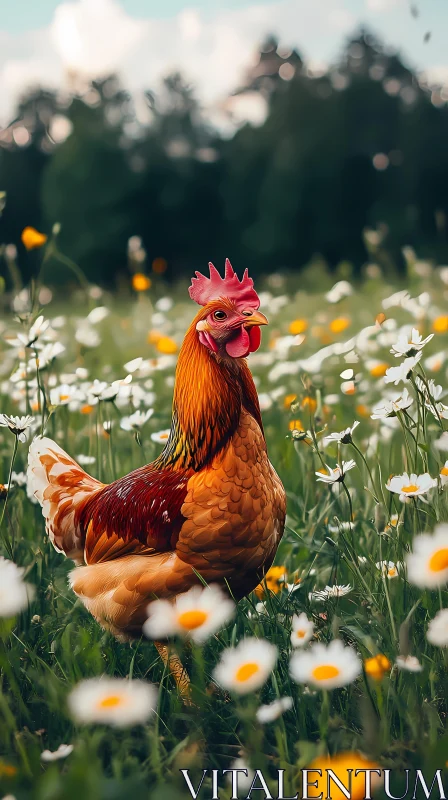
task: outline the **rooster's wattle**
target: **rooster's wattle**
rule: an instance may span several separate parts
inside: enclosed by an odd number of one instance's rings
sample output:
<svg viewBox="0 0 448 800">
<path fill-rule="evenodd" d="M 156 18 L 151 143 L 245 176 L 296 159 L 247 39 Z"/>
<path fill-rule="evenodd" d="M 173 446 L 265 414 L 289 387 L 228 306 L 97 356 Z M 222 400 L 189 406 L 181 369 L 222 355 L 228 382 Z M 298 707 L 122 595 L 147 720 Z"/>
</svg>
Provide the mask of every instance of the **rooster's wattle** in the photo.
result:
<svg viewBox="0 0 448 800">
<path fill-rule="evenodd" d="M 148 603 L 155 598 L 173 598 L 201 580 L 227 587 L 237 599 L 247 595 L 260 582 L 272 562 L 284 529 L 285 497 L 283 486 L 268 458 L 256 388 L 245 358 L 261 344 L 260 326 L 268 322 L 258 310 L 260 301 L 246 272 L 240 282 L 227 259 L 224 279 L 211 264 L 209 279 L 197 273 L 190 288 L 190 297 L 202 306 L 186 333 L 177 364 L 171 430 L 164 450 L 155 461 L 107 485 L 90 476 L 51 439 L 37 437 L 30 446 L 28 474 L 32 491 L 41 504 L 47 531 L 55 548 L 79 564 L 70 574 L 71 588 L 101 625 L 123 639 L 140 635 Z"/>
</svg>

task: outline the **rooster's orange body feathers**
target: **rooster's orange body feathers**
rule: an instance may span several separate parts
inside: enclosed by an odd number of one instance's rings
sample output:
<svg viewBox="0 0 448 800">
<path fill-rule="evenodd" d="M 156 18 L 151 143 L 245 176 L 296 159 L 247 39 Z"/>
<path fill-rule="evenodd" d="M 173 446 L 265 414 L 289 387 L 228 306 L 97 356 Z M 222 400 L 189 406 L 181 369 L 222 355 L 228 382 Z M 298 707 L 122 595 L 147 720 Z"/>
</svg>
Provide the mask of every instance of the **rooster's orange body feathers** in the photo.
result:
<svg viewBox="0 0 448 800">
<path fill-rule="evenodd" d="M 29 478 L 35 495 L 42 505 L 48 532 L 54 546 L 80 564 L 70 575 L 71 586 L 100 624 L 122 638 L 139 635 L 146 616 L 146 604 L 156 597 L 172 598 L 201 580 L 228 586 L 237 599 L 254 589 L 272 562 L 284 528 L 285 496 L 282 484 L 268 459 L 256 389 L 244 358 L 229 358 L 223 350 L 210 352 L 198 336 L 217 309 L 220 313 L 237 314 L 233 300 L 223 298 L 209 301 L 188 329 L 179 357 L 174 395 L 171 432 L 163 452 L 157 460 L 106 486 L 88 475 L 51 440 L 37 438 L 30 447 Z"/>
</svg>

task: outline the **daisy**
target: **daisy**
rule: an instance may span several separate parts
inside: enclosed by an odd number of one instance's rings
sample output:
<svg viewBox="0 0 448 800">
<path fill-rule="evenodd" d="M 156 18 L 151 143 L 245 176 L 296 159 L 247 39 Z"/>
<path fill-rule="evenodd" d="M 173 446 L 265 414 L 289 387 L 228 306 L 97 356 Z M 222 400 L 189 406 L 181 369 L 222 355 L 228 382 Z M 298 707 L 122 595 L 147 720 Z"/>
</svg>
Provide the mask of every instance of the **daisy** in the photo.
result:
<svg viewBox="0 0 448 800">
<path fill-rule="evenodd" d="M 360 673 L 362 668 L 360 659 L 353 648 L 344 646 L 341 640 L 334 640 L 327 645 L 320 643 L 316 644 L 307 651 L 294 653 L 290 662 L 290 675 L 298 683 L 310 684 L 321 689 L 332 689 L 344 686 L 354 681 Z"/>
<path fill-rule="evenodd" d="M 408 578 L 410 582 L 422 588 L 437 588 L 447 583 L 448 579 L 448 524 L 440 524 L 435 529 L 433 535 L 426 533 L 415 537 L 413 543 L 413 551 L 407 555 L 407 566 Z"/>
<path fill-rule="evenodd" d="M 221 653 L 221 658 L 213 673 L 215 681 L 224 688 L 241 695 L 257 690 L 266 682 L 274 668 L 277 660 L 278 654 L 277 648 L 266 640 L 254 638 L 243 638 L 235 648 L 228 648 Z"/>
<path fill-rule="evenodd" d="M 397 657 L 396 662 L 397 667 L 402 670 L 416 673 L 422 671 L 423 667 L 420 662 L 416 656 L 409 655 L 405 656 L 401 655 Z"/>
<path fill-rule="evenodd" d="M 24 582 L 23 577 L 24 569 L 16 565 L 15 563 L 0 556 L 0 617 L 11 618 L 26 608 L 33 597 L 34 593 L 34 587 Z"/>
<path fill-rule="evenodd" d="M 238 797 L 239 792 L 249 792 L 255 777 L 255 771 L 248 766 L 247 759 L 247 755 L 246 758 L 239 758 L 231 763 L 231 767 L 226 776 L 226 782 L 232 786 L 232 797 Z"/>
<path fill-rule="evenodd" d="M 167 600 L 156 600 L 150 603 L 147 608 L 148 618 L 144 624 L 143 631 L 148 638 L 155 639 L 164 638 L 177 635 L 190 638 L 197 643 L 202 643 L 221 628 L 235 615 L 235 603 L 216 585 L 205 586 L 195 586 L 185 593 L 178 595 L 172 603 Z"/>
<path fill-rule="evenodd" d="M 24 472 L 20 472 L 18 473 L 14 471 L 12 471 L 11 476 L 11 485 L 15 485 L 21 487 L 26 486 L 27 482 L 27 478 L 25 473 Z"/>
<path fill-rule="evenodd" d="M 446 358 L 446 353 L 443 351 L 439 351 L 439 352 L 425 359 L 424 364 L 424 368 L 432 372 L 436 372 L 440 370 L 445 362 Z"/>
<path fill-rule="evenodd" d="M 292 621 L 291 643 L 293 647 L 302 647 L 308 643 L 313 636 L 314 628 L 313 622 L 309 620 L 306 614 L 303 612 L 299 615 L 294 615 Z"/>
<path fill-rule="evenodd" d="M 130 374 L 123 379 L 113 381 L 111 385 L 106 387 L 100 394 L 100 400 L 112 402 L 116 400 L 119 394 L 127 400 L 132 390 L 131 384 L 132 382 L 132 375 Z"/>
<path fill-rule="evenodd" d="M 129 727 L 133 725 L 145 723 L 154 712 L 157 706 L 157 690 L 153 685 L 142 681 L 104 677 L 82 680 L 70 693 L 68 699 L 68 704 L 71 715 L 75 721 L 81 724 L 89 724 L 93 723 L 106 724 L 116 727 Z"/>
<path fill-rule="evenodd" d="M 358 421 L 354 421 L 353 425 L 351 427 L 347 427 L 344 431 L 337 433 L 333 433 L 326 437 L 325 438 L 325 442 L 335 441 L 343 444 L 347 444 L 351 443 L 353 433 L 356 428 L 360 424 Z"/>
<path fill-rule="evenodd" d="M 380 405 L 374 408 L 370 418 L 374 419 L 380 419 L 384 418 L 395 417 L 398 411 L 406 410 L 413 404 L 413 399 L 409 394 L 408 390 L 405 387 L 402 394 L 397 397 L 393 400 L 388 400 L 384 399 Z"/>
<path fill-rule="evenodd" d="M 401 357 L 405 356 L 410 357 L 415 356 L 433 338 L 434 334 L 429 334 L 424 340 L 417 329 L 413 328 L 410 337 L 404 333 L 400 334 L 396 343 L 392 347 L 390 351 L 396 357 Z"/>
<path fill-rule="evenodd" d="M 337 524 L 333 524 L 329 523 L 327 526 L 329 533 L 336 534 L 340 532 L 349 532 L 355 529 L 355 523 L 350 521 L 340 521 L 338 520 Z"/>
<path fill-rule="evenodd" d="M 7 427 L 17 438 L 21 442 L 25 442 L 27 439 L 27 433 L 34 421 L 34 417 L 28 415 L 20 417 L 16 416 L 9 416 L 4 414 L 0 414 L 0 426 Z"/>
<path fill-rule="evenodd" d="M 398 564 L 391 561 L 376 562 L 376 568 L 384 573 L 385 576 L 389 579 L 398 578 L 400 569 Z"/>
<path fill-rule="evenodd" d="M 429 623 L 427 631 L 427 638 L 430 643 L 438 647 L 448 647 L 448 609 L 446 608 L 438 611 L 435 617 Z"/>
<path fill-rule="evenodd" d="M 82 466 L 86 466 L 94 464 L 96 461 L 96 457 L 87 455 L 85 454 L 80 454 L 76 456 L 75 457 L 78 463 Z"/>
<path fill-rule="evenodd" d="M 428 403 L 425 403 L 426 407 L 434 416 L 434 417 L 444 419 L 448 419 L 448 406 L 441 402 L 434 404 L 426 402 Z"/>
<path fill-rule="evenodd" d="M 164 313 L 170 311 L 173 306 L 173 302 L 172 298 L 168 297 L 161 297 L 155 304 L 155 308 L 159 311 Z"/>
<path fill-rule="evenodd" d="M 427 473 L 420 475 L 403 473 L 402 475 L 394 476 L 390 478 L 386 486 L 389 491 L 400 495 L 400 499 L 403 503 L 409 497 L 417 496 L 425 494 L 434 487 L 438 482 Z"/>
<path fill-rule="evenodd" d="M 50 404 L 54 406 L 61 406 L 68 405 L 73 402 L 81 402 L 85 400 L 84 393 L 72 385 L 68 385 L 67 383 L 63 383 L 58 386 L 51 389 L 50 392 Z"/>
<path fill-rule="evenodd" d="M 143 363 L 143 359 L 142 357 L 138 357 L 129 361 L 124 364 L 124 369 L 125 369 L 127 373 L 131 373 L 135 372 L 139 370 Z"/>
<path fill-rule="evenodd" d="M 394 385 L 398 385 L 398 383 L 407 381 L 416 365 L 417 365 L 421 357 L 421 352 L 417 352 L 416 356 L 406 358 L 400 366 L 396 367 L 390 367 L 386 372 L 384 379 L 384 383 L 394 383 Z"/>
<path fill-rule="evenodd" d="M 167 441 L 169 437 L 170 431 L 170 429 L 165 429 L 160 431 L 152 433 L 150 437 L 152 441 L 158 444 L 165 444 Z"/>
<path fill-rule="evenodd" d="M 262 725 L 276 720 L 284 713 L 290 710 L 293 705 L 293 701 L 291 697 L 287 696 L 274 701 L 268 705 L 263 705 L 259 707 L 256 713 L 256 718 Z"/>
<path fill-rule="evenodd" d="M 51 751 L 47 749 L 42 752 L 40 757 L 42 761 L 46 762 L 50 762 L 59 760 L 64 759 L 70 755 L 73 751 L 74 745 L 60 744 L 56 751 Z"/>
<path fill-rule="evenodd" d="M 447 460 L 444 465 L 441 469 L 440 473 L 440 477 L 441 485 L 444 486 L 448 483 L 448 460 Z"/>
<path fill-rule="evenodd" d="M 324 601 L 333 598 L 337 598 L 342 597 L 346 595 L 352 591 L 351 585 L 335 585 L 331 586 L 327 585 L 323 590 L 314 591 L 311 595 L 311 599 L 319 601 Z"/>
<path fill-rule="evenodd" d="M 342 460 L 342 465 L 336 464 L 336 467 L 333 469 L 327 465 L 327 473 L 321 472 L 320 471 L 316 472 L 317 480 L 329 484 L 334 484 L 343 481 L 347 472 L 357 466 L 355 460 L 350 460 L 346 462 Z"/>
<path fill-rule="evenodd" d="M 98 324 L 104 320 L 110 313 L 109 309 L 103 306 L 96 306 L 87 316 L 87 321 L 92 324 Z"/>
<path fill-rule="evenodd" d="M 430 379 L 428 382 L 424 382 L 418 375 L 416 378 L 416 384 L 420 392 L 424 395 L 427 400 L 429 395 L 429 397 L 436 401 L 440 400 L 444 393 L 444 391 L 441 385 L 435 384 L 434 380 Z"/>
<path fill-rule="evenodd" d="M 37 342 L 37 341 L 47 330 L 50 325 L 50 321 L 44 319 L 43 315 L 40 315 L 35 321 L 29 330 L 27 334 L 19 333 L 18 332 L 17 337 L 20 341 L 25 347 L 30 347 Z"/>
<path fill-rule="evenodd" d="M 79 323 L 75 332 L 75 338 L 78 343 L 85 347 L 97 347 L 101 343 L 101 339 L 95 328 L 93 328 L 91 324 L 85 320 L 84 320 Z"/>
<path fill-rule="evenodd" d="M 336 283 L 329 292 L 325 295 L 325 299 L 331 304 L 335 304 L 344 298 L 349 296 L 353 293 L 353 289 L 351 285 L 348 281 L 343 280 Z"/>
<path fill-rule="evenodd" d="M 39 351 L 38 360 L 32 358 L 30 362 L 30 368 L 38 369 L 42 370 L 51 365 L 54 360 L 65 351 L 66 347 L 59 342 L 50 342 Z"/>
<path fill-rule="evenodd" d="M 123 417 L 120 423 L 120 427 L 124 430 L 129 431 L 136 431 L 140 430 L 143 426 L 150 418 L 155 411 L 152 409 L 148 409 L 145 413 L 138 410 L 131 415 L 127 417 Z"/>
</svg>

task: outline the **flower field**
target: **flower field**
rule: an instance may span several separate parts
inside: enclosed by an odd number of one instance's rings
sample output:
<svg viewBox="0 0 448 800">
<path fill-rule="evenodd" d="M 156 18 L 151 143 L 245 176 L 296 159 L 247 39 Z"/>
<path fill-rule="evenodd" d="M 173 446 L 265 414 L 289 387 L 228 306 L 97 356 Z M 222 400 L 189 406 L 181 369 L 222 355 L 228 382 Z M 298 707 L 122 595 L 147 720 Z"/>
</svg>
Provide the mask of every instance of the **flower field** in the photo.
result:
<svg viewBox="0 0 448 800">
<path fill-rule="evenodd" d="M 241 768 L 238 797 L 247 797 L 255 768 L 262 771 L 276 798 L 276 770 L 284 769 L 284 797 L 295 794 L 299 769 L 312 765 L 341 765 L 343 781 L 349 765 L 395 769 L 391 792 L 403 795 L 401 769 L 421 768 L 431 777 L 448 763 L 447 706 L 448 590 L 448 268 L 422 262 L 408 249 L 406 279 L 398 287 L 372 263 L 361 282 L 309 271 L 297 276 L 275 274 L 258 282 L 262 311 L 269 319 L 260 350 L 248 357 L 259 395 L 269 455 L 287 491 L 287 521 L 282 544 L 263 584 L 237 605 L 214 586 L 193 589 L 171 605 L 163 600 L 151 602 L 142 639 L 123 644 L 101 629 L 70 589 L 67 576 L 74 564 L 54 550 L 46 535 L 42 511 L 26 482 L 28 444 L 44 431 L 93 476 L 107 483 L 157 457 L 168 437 L 177 353 L 194 312 L 185 284 L 168 288 L 161 275 L 139 276 L 119 298 L 83 281 L 66 303 L 41 284 L 11 292 L 0 322 L 0 537 L 0 797 L 46 800 L 192 797 L 180 769 L 188 769 L 195 788 L 208 768 L 199 797 L 212 797 L 211 769 Z M 185 699 L 153 643 L 162 637 L 191 676 L 191 693 Z M 219 797 L 232 797 L 231 786 L 223 779 Z M 50 246 L 34 238 L 29 248 Z"/>
</svg>

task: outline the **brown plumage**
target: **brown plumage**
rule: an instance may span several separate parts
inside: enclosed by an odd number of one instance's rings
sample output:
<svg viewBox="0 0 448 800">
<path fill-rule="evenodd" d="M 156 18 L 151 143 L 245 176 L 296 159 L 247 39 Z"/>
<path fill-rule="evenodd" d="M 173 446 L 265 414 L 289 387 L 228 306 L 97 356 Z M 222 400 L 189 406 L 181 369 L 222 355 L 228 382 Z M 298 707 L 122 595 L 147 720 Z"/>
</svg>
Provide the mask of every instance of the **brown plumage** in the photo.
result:
<svg viewBox="0 0 448 800">
<path fill-rule="evenodd" d="M 273 561 L 284 527 L 286 493 L 268 458 L 256 389 L 244 356 L 260 344 L 259 326 L 268 322 L 257 310 L 257 297 L 244 276 L 240 298 L 233 276 L 226 265 L 226 278 L 219 287 L 220 297 L 213 297 L 213 285 L 185 336 L 177 365 L 171 432 L 163 452 L 156 461 L 121 478 L 107 486 L 86 474 L 57 444 L 46 438 L 36 438 L 30 448 L 29 479 L 35 495 L 42 504 L 47 530 L 55 548 L 80 564 L 69 576 L 73 590 L 100 624 L 122 639 L 140 635 L 148 603 L 155 598 L 172 598 L 200 581 L 198 574 L 207 582 L 228 586 L 237 600 L 253 590 Z"/>
</svg>

